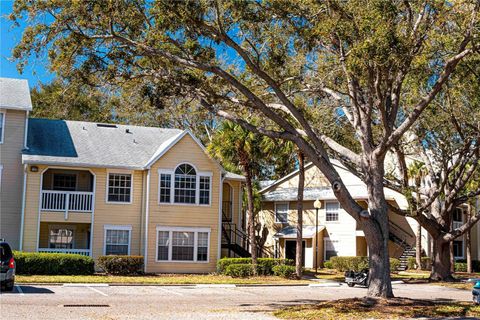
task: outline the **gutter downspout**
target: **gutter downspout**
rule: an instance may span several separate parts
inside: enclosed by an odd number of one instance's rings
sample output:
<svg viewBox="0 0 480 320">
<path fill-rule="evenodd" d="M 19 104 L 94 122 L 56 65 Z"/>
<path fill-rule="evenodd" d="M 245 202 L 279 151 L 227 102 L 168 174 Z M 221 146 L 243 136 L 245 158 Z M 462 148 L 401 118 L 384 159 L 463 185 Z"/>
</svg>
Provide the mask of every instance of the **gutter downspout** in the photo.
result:
<svg viewBox="0 0 480 320">
<path fill-rule="evenodd" d="M 150 169 L 148 169 L 147 174 L 146 188 L 146 192 L 145 217 L 145 228 L 144 232 L 145 236 L 144 253 L 144 272 L 147 273 L 148 251 L 148 237 L 149 217 L 149 202 L 150 182 Z"/>
<path fill-rule="evenodd" d="M 27 150 L 28 150 L 27 142 L 28 132 L 28 126 L 29 120 L 28 122 L 29 116 L 29 111 L 27 111 L 26 114 L 25 122 L 24 139 L 24 149 Z"/>
<path fill-rule="evenodd" d="M 222 213 L 223 193 L 223 184 L 225 177 L 224 177 L 222 172 L 220 172 L 220 176 L 219 195 L 219 212 L 218 233 L 218 255 L 217 260 L 221 260 L 221 256 L 222 228 L 222 223 L 223 219 Z"/>
<path fill-rule="evenodd" d="M 20 231 L 19 250 L 21 251 L 23 250 L 23 246 L 24 228 L 25 205 L 26 203 L 26 192 L 27 172 L 27 166 L 28 165 L 24 164 L 23 177 L 23 186 L 22 197 L 21 218 Z"/>
</svg>

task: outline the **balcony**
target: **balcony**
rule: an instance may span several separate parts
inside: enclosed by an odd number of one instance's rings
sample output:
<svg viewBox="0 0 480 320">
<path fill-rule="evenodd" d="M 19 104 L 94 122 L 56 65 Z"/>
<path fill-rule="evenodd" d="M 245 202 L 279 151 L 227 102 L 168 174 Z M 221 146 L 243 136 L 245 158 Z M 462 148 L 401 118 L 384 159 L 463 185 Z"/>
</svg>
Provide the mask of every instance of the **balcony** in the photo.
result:
<svg viewBox="0 0 480 320">
<path fill-rule="evenodd" d="M 67 191 L 46 190 L 42 190 L 42 197 L 41 210 L 48 211 L 59 211 L 68 213 L 68 211 L 83 212 L 93 212 L 93 192 Z"/>
</svg>

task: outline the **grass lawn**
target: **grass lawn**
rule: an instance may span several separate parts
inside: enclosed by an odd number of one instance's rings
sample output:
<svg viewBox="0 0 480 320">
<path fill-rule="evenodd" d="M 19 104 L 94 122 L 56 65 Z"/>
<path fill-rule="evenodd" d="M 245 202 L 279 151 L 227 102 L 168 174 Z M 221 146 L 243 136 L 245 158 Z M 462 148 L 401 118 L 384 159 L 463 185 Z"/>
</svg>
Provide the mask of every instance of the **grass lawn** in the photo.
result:
<svg viewBox="0 0 480 320">
<path fill-rule="evenodd" d="M 308 305 L 285 308 L 274 313 L 275 316 L 284 319 L 334 320 L 361 319 L 396 319 L 426 317 L 432 318 L 451 317 L 480 317 L 480 306 L 475 306 L 471 303 L 467 302 L 451 302 L 445 303 L 427 300 L 416 300 L 404 298 L 395 298 L 391 300 L 360 298 L 324 302 L 314 305 Z"/>
<path fill-rule="evenodd" d="M 56 275 L 16 275 L 16 282 L 21 283 L 110 283 L 133 284 L 152 284 L 173 285 L 196 284 L 296 284 L 309 283 L 309 280 L 296 280 L 273 276 L 263 277 L 262 276 L 246 278 L 234 278 L 227 276 L 210 274 L 200 275 L 190 274 L 186 275 L 182 274 L 165 274 L 138 276 L 118 276 L 100 275 L 80 276 Z"/>
</svg>

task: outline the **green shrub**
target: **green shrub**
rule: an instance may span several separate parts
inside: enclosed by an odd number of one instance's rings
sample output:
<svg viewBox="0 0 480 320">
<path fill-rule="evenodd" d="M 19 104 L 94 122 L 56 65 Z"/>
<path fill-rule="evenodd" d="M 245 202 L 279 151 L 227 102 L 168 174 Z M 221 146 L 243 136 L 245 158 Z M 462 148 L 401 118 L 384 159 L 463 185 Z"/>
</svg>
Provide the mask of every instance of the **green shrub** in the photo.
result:
<svg viewBox="0 0 480 320">
<path fill-rule="evenodd" d="M 272 268 L 277 265 L 294 265 L 294 261 L 290 259 L 263 258 L 258 258 L 257 261 L 258 265 L 257 266 L 257 270 L 258 274 L 263 275 L 272 275 L 273 273 Z M 228 266 L 234 264 L 252 264 L 252 258 L 221 258 L 217 263 L 217 272 L 220 274 L 224 274 Z"/>
<path fill-rule="evenodd" d="M 390 271 L 393 272 L 397 271 L 397 270 L 400 265 L 400 260 L 395 258 L 390 258 Z"/>
<path fill-rule="evenodd" d="M 243 277 L 241 278 L 252 276 L 254 273 L 253 265 L 249 264 L 231 264 L 226 267 L 224 274 L 228 276 L 235 277 Z"/>
<path fill-rule="evenodd" d="M 430 270 L 431 268 L 431 258 L 429 257 L 422 257 L 421 260 L 421 270 Z M 409 257 L 407 260 L 407 268 L 411 270 L 415 270 L 416 268 L 416 258 L 414 257 Z"/>
<path fill-rule="evenodd" d="M 467 263 L 465 262 L 455 262 L 455 271 L 458 272 L 467 272 Z"/>
<path fill-rule="evenodd" d="M 472 272 L 480 272 L 480 260 L 472 260 Z M 455 261 L 458 263 L 466 263 L 466 260 L 464 259 L 463 259 Z M 465 266 L 465 271 L 466 269 L 466 264 Z M 462 272 L 464 271 L 460 271 L 458 272 Z"/>
<path fill-rule="evenodd" d="M 327 261 L 325 261 L 324 264 L 324 268 L 330 269 L 334 269 L 333 267 L 333 263 L 329 260 Z"/>
<path fill-rule="evenodd" d="M 332 265 L 333 269 L 335 269 L 342 272 L 349 270 L 357 271 L 358 272 L 364 269 L 368 268 L 368 257 L 358 256 L 337 256 L 331 258 L 330 261 Z"/>
<path fill-rule="evenodd" d="M 107 274 L 124 275 L 140 274 L 143 272 L 144 260 L 144 256 L 136 256 L 116 255 L 98 256 L 97 263 L 98 267 L 104 270 Z"/>
<path fill-rule="evenodd" d="M 94 273 L 94 261 L 91 257 L 75 254 L 51 253 L 23 252 L 15 251 L 14 256 L 16 263 L 16 274 L 33 275 L 90 275 Z"/>
<path fill-rule="evenodd" d="M 296 274 L 296 270 L 295 266 L 287 265 L 277 265 L 272 267 L 274 276 L 279 276 L 287 278 L 291 278 L 292 277 Z"/>
</svg>

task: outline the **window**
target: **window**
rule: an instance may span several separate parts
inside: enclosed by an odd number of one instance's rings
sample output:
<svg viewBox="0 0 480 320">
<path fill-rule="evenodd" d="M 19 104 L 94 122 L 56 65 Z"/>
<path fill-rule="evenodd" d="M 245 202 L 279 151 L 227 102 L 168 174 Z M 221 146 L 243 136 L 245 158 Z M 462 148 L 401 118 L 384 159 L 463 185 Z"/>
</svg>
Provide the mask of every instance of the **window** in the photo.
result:
<svg viewBox="0 0 480 320">
<path fill-rule="evenodd" d="M 330 260 L 330 258 L 338 255 L 338 250 L 336 249 L 338 246 L 339 242 L 338 240 L 324 239 L 325 255 L 325 261 Z"/>
<path fill-rule="evenodd" d="M 158 201 L 161 205 L 163 203 L 178 204 L 210 205 L 211 199 L 211 172 L 199 172 L 190 164 L 182 163 L 175 170 L 165 169 L 158 169 L 159 179 Z"/>
<path fill-rule="evenodd" d="M 105 245 L 104 249 L 105 251 L 105 255 L 130 255 L 130 237 L 131 227 L 119 227 L 111 226 L 109 227 L 105 227 Z"/>
<path fill-rule="evenodd" d="M 204 205 L 208 205 L 210 202 L 210 177 L 208 176 L 200 176 L 199 196 L 199 203 Z"/>
<path fill-rule="evenodd" d="M 172 260 L 179 261 L 193 261 L 194 255 L 194 232 L 172 232 Z"/>
<path fill-rule="evenodd" d="M 167 231 L 159 231 L 158 234 L 158 260 L 169 260 L 168 254 L 169 250 L 169 232 Z"/>
<path fill-rule="evenodd" d="M 157 227 L 157 261 L 169 261 L 192 262 L 208 262 L 210 229 L 206 228 L 195 228 L 173 227 Z"/>
<path fill-rule="evenodd" d="M 74 247 L 74 233 L 73 229 L 65 228 L 52 228 L 50 229 L 49 240 L 49 248 L 60 249 L 73 249 Z"/>
<path fill-rule="evenodd" d="M 197 261 L 207 261 L 208 259 L 208 233 L 206 232 L 199 232 L 198 235 L 198 240 L 197 257 Z"/>
<path fill-rule="evenodd" d="M 339 221 L 339 212 L 340 206 L 338 202 L 327 202 L 326 205 L 326 221 L 332 222 Z"/>
<path fill-rule="evenodd" d="M 453 217 L 453 221 L 456 222 L 463 222 L 463 211 L 461 209 L 457 208 L 454 210 Z"/>
<path fill-rule="evenodd" d="M 3 143 L 4 139 L 4 134 L 5 118 L 5 113 L 1 112 L 0 113 L 0 143 Z"/>
<path fill-rule="evenodd" d="M 57 173 L 53 174 L 53 190 L 71 191 L 75 191 L 76 190 L 77 180 L 77 175 L 75 174 L 62 174 Z"/>
<path fill-rule="evenodd" d="M 171 175 L 169 174 L 160 174 L 160 188 L 159 201 L 162 203 L 170 203 L 171 201 Z"/>
<path fill-rule="evenodd" d="M 288 211 L 289 207 L 288 203 L 275 203 L 275 222 L 280 223 L 288 223 Z"/>
<path fill-rule="evenodd" d="M 125 174 L 109 173 L 108 190 L 108 202 L 129 203 L 131 202 L 131 198 L 132 178 L 131 174 Z"/>
<path fill-rule="evenodd" d="M 186 164 L 182 164 L 175 169 L 175 174 L 174 203 L 181 203 L 192 204 L 196 203 L 196 172 L 194 168 L 190 165 Z"/>
<path fill-rule="evenodd" d="M 464 257 L 463 250 L 463 241 L 459 240 L 455 240 L 454 242 L 453 240 L 453 247 L 454 257 L 457 258 L 462 258 Z"/>
</svg>

